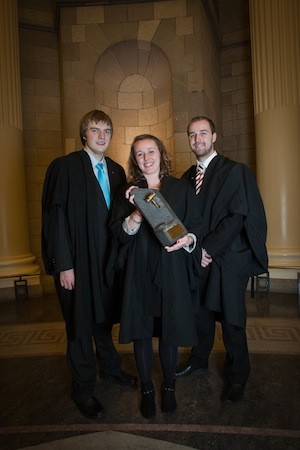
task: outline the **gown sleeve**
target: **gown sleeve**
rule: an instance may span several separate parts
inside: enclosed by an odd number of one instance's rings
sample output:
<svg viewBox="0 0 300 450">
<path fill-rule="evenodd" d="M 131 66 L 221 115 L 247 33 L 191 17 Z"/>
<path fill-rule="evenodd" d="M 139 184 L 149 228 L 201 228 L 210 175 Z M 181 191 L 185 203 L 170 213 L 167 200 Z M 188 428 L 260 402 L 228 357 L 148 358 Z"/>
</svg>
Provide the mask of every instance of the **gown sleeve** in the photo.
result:
<svg viewBox="0 0 300 450">
<path fill-rule="evenodd" d="M 68 224 L 67 213 L 68 183 L 68 173 L 63 158 L 58 158 L 51 163 L 46 174 L 42 199 L 42 244 L 43 258 L 46 270 L 48 274 L 56 274 L 60 272 L 74 267 L 73 258 L 73 254 Z"/>
</svg>

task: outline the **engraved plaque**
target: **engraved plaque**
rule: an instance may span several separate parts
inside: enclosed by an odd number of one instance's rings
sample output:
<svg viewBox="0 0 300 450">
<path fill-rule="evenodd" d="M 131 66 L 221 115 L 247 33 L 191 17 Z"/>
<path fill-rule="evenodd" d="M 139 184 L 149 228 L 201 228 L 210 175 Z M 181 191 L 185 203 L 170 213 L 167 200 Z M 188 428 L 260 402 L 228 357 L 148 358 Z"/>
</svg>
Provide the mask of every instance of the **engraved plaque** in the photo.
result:
<svg viewBox="0 0 300 450">
<path fill-rule="evenodd" d="M 155 234 L 163 246 L 169 246 L 174 244 L 180 238 L 186 235 L 188 232 L 182 223 L 162 195 L 158 189 L 136 188 L 131 191 L 134 195 L 134 201 L 137 207 L 153 229 Z"/>
</svg>

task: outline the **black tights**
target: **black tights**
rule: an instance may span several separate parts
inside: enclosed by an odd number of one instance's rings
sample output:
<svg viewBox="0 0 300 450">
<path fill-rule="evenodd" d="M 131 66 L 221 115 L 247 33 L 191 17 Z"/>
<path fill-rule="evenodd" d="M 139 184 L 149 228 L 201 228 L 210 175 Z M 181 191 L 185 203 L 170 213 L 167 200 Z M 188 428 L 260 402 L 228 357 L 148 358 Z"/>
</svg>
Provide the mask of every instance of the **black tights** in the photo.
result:
<svg viewBox="0 0 300 450">
<path fill-rule="evenodd" d="M 136 364 L 137 368 L 141 381 L 141 383 L 145 384 L 151 382 L 152 378 L 153 361 L 154 357 L 153 352 L 152 338 L 142 338 L 134 340 L 134 351 Z M 176 368 L 178 348 L 171 345 L 163 344 L 159 338 L 159 356 L 163 372 L 165 382 L 172 384 L 174 380 L 174 376 Z"/>
</svg>

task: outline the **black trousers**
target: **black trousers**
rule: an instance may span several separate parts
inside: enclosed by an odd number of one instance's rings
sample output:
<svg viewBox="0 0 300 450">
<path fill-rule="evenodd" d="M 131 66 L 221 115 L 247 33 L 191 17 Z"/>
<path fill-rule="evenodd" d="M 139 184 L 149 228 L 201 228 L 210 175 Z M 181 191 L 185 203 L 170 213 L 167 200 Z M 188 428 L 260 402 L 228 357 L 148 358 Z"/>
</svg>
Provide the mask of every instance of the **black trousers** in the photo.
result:
<svg viewBox="0 0 300 450">
<path fill-rule="evenodd" d="M 112 323 L 105 322 L 100 324 L 95 324 L 93 330 L 85 335 L 77 338 L 70 337 L 67 332 L 67 364 L 72 376 L 72 392 L 71 397 L 77 403 L 83 402 L 91 397 L 94 393 L 94 389 L 96 384 L 97 372 L 97 363 L 101 372 L 106 375 L 114 374 L 120 371 L 121 362 L 121 358 L 114 345 L 112 338 Z M 73 295 L 73 291 L 69 291 L 62 288 L 56 278 L 55 282 L 58 296 L 62 305 L 66 298 L 71 302 Z M 62 307 L 63 316 L 65 312 Z"/>
<path fill-rule="evenodd" d="M 96 384 L 97 370 L 97 362 L 101 373 L 107 375 L 113 374 L 120 371 L 121 359 L 113 343 L 111 334 L 112 326 L 111 324 L 104 323 L 96 325 L 93 334 L 74 339 L 73 341 L 68 340 L 67 349 L 67 363 L 72 376 L 72 399 L 78 403 L 82 402 L 94 395 L 94 389 Z"/>
<path fill-rule="evenodd" d="M 213 348 L 215 332 L 215 324 L 216 320 L 221 322 L 223 342 L 226 350 L 226 355 L 224 367 L 225 374 L 230 384 L 240 384 L 244 385 L 247 381 L 250 371 L 249 355 L 248 350 L 246 334 L 246 329 L 235 326 L 227 323 L 222 315 L 214 313 L 201 306 L 197 318 L 197 324 L 198 344 L 192 348 L 191 354 L 188 362 L 198 368 L 208 368 L 209 356 Z"/>
</svg>

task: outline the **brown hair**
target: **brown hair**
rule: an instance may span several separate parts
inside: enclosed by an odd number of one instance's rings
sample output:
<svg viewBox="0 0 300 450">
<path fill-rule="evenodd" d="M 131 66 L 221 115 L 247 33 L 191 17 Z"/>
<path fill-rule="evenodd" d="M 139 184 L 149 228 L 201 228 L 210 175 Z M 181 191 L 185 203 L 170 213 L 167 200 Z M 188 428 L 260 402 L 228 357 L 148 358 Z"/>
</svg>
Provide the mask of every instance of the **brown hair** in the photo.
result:
<svg viewBox="0 0 300 450">
<path fill-rule="evenodd" d="M 89 123 L 94 122 L 96 123 L 103 122 L 109 126 L 111 130 L 111 136 L 113 133 L 113 126 L 112 122 L 110 118 L 105 112 L 98 110 L 93 110 L 84 115 L 80 122 L 79 126 L 79 130 L 81 142 L 84 146 L 85 144 L 85 136 Z"/>
<path fill-rule="evenodd" d="M 189 128 L 192 123 L 195 122 L 202 120 L 206 120 L 209 124 L 211 129 L 212 134 L 216 132 L 216 128 L 214 123 L 211 119 L 206 116 L 198 115 L 200 116 L 193 117 L 190 121 L 187 127 L 187 133 L 189 136 Z"/>
<path fill-rule="evenodd" d="M 148 134 L 144 134 L 135 137 L 132 143 L 131 147 L 129 160 L 128 164 L 129 168 L 129 177 L 131 181 L 137 180 L 145 177 L 141 171 L 138 166 L 135 158 L 134 149 L 136 143 L 143 140 L 150 139 L 154 141 L 158 148 L 161 156 L 160 165 L 160 171 L 159 178 L 161 179 L 165 176 L 170 176 L 171 172 L 171 160 L 169 155 L 162 141 L 156 137 L 152 135 Z"/>
</svg>

